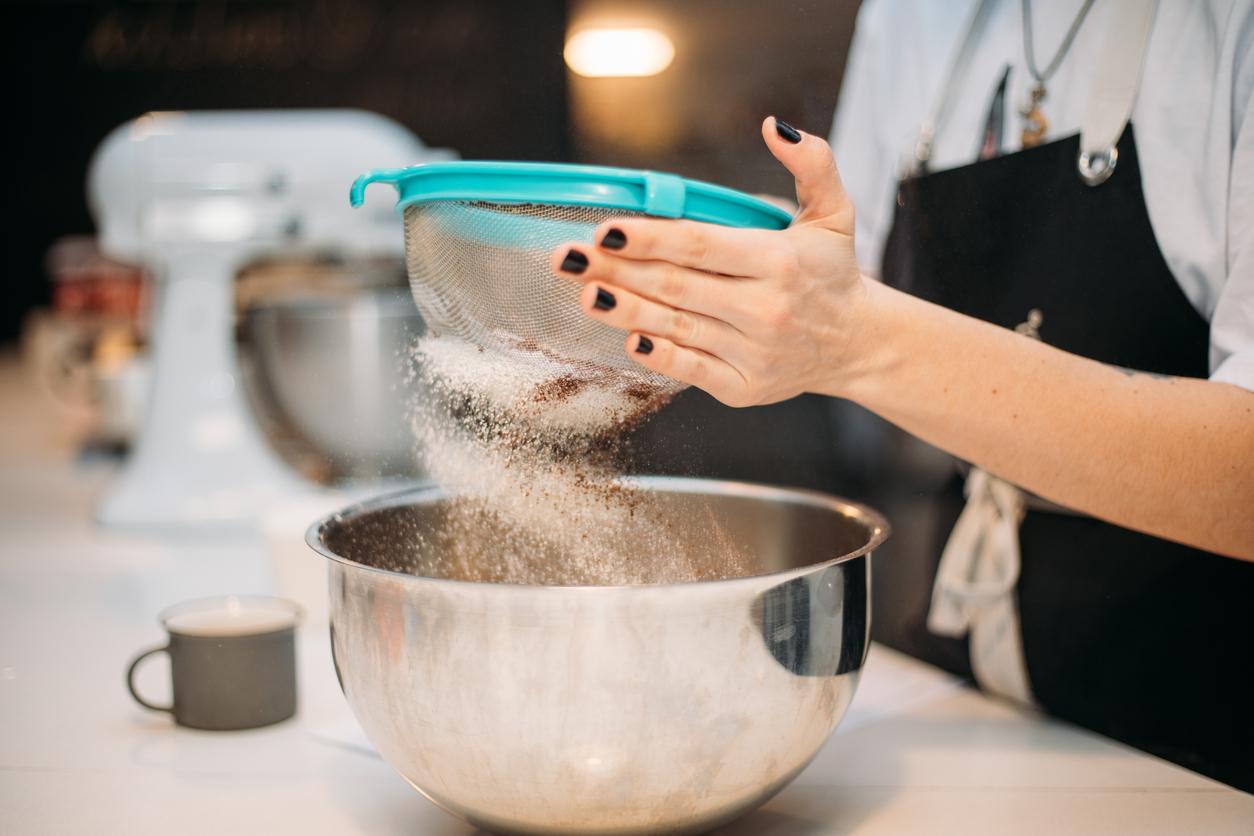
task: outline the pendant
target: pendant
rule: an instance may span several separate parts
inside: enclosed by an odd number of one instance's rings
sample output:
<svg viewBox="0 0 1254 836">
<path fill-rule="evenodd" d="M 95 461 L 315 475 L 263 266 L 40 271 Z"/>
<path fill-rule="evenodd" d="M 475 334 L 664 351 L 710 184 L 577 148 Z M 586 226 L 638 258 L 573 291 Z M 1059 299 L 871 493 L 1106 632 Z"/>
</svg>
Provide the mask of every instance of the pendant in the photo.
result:
<svg viewBox="0 0 1254 836">
<path fill-rule="evenodd" d="M 1024 121 L 1021 132 L 1021 148 L 1033 148 L 1043 143 L 1048 129 L 1048 122 L 1041 108 L 1041 103 L 1046 97 L 1046 89 L 1043 83 L 1039 82 L 1030 91 L 1029 100 L 1019 107 L 1019 112 Z"/>
<path fill-rule="evenodd" d="M 1031 308 L 1028 313 L 1025 321 L 1015 326 L 1014 331 L 1019 334 L 1037 340 L 1041 340 L 1040 331 L 1041 326 L 1043 323 L 1043 314 L 1039 308 Z"/>
</svg>

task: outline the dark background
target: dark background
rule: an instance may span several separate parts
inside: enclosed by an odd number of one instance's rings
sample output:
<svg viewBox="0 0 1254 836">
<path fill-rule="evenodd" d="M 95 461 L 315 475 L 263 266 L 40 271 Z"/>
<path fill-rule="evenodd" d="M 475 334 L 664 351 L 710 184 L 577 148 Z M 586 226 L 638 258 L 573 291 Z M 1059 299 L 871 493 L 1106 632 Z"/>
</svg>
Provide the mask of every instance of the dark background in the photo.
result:
<svg viewBox="0 0 1254 836">
<path fill-rule="evenodd" d="M 562 2 L 511 3 L 482 0 L 430 3 L 386 2 L 382 0 L 315 0 L 308 2 L 166 2 L 4 4 L 4 76 L 9 79 L 10 118 L 15 120 L 18 200 L 7 301 L 0 317 L 0 341 L 16 337 L 24 311 L 47 298 L 48 288 L 41 261 L 50 243 L 61 235 L 93 230 L 84 201 L 85 170 L 92 151 L 110 129 L 148 110 L 316 107 L 359 107 L 389 115 L 413 130 L 429 145 L 457 147 L 464 156 L 563 159 L 570 153 L 562 48 L 567 10 Z"/>
<path fill-rule="evenodd" d="M 790 194 L 790 185 L 758 141 L 757 122 L 773 112 L 818 133 L 830 126 L 857 0 L 766 2 L 759 0 L 688 0 L 684 2 L 573 0 L 425 0 L 149 0 L 145 2 L 0 2 L 3 68 L 9 117 L 10 183 L 15 184 L 5 301 L 0 307 L 0 344 L 17 338 L 26 311 L 50 297 L 42 259 L 56 237 L 93 230 L 84 201 L 84 175 L 92 151 L 110 129 L 148 110 L 311 107 L 360 107 L 395 118 L 431 146 L 455 148 L 465 158 L 576 160 L 670 170 L 753 190 Z M 609 20 L 658 26 L 676 45 L 675 63 L 661 75 L 644 79 L 580 79 L 567 71 L 561 54 L 569 26 Z"/>
</svg>

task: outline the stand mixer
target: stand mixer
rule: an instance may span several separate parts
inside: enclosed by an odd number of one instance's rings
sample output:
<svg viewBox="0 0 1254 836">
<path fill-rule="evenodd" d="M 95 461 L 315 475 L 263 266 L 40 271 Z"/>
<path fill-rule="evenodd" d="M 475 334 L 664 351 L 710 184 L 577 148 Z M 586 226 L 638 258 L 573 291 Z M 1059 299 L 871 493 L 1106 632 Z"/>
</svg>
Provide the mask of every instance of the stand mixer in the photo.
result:
<svg viewBox="0 0 1254 836">
<path fill-rule="evenodd" d="M 234 278 L 241 268 L 257 259 L 331 254 L 362 258 L 402 256 L 400 220 L 389 208 L 366 212 L 352 210 L 345 199 L 346 183 L 382 158 L 400 165 L 448 159 L 450 152 L 428 148 L 399 124 L 376 114 L 351 110 L 259 111 L 149 113 L 113 130 L 96 151 L 88 174 L 88 202 L 97 223 L 101 250 L 110 257 L 143 266 L 156 281 L 152 343 L 152 380 L 141 430 L 126 467 L 97 510 L 98 521 L 108 526 L 253 526 L 269 501 L 310 488 L 272 452 L 257 425 L 241 385 L 234 336 Z"/>
</svg>

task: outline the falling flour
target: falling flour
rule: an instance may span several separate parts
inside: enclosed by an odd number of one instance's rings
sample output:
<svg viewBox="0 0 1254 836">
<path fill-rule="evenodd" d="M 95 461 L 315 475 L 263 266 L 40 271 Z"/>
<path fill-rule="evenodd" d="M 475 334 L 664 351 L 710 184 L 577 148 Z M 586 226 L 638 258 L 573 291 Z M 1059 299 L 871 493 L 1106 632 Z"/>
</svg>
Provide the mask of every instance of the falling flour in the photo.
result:
<svg viewBox="0 0 1254 836">
<path fill-rule="evenodd" d="M 455 337 L 427 335 L 415 343 L 412 360 L 422 384 L 413 422 L 423 462 L 432 479 L 453 497 L 441 524 L 420 534 L 423 565 L 410 570 L 446 577 L 496 582 L 565 585 L 663 583 L 742 575 L 744 562 L 736 548 L 721 538 L 717 524 L 698 508 L 683 522 L 664 512 L 655 494 L 637 487 L 619 469 L 625 434 L 670 401 L 672 391 L 652 382 L 591 365 L 566 362 L 524 345 L 510 352 L 490 352 Z"/>
</svg>

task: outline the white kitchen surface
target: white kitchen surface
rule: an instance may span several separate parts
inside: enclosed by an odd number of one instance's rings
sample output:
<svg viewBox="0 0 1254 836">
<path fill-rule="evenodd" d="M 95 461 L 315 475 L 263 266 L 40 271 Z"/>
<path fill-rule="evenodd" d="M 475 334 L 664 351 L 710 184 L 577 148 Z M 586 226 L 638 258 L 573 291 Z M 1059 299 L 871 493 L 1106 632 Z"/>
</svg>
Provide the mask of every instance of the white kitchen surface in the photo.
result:
<svg viewBox="0 0 1254 836">
<path fill-rule="evenodd" d="M 291 567 L 272 567 L 273 539 L 156 536 L 99 531 L 90 523 L 94 503 L 114 471 L 111 464 L 79 459 L 54 405 L 30 383 L 14 357 L 0 359 L 0 834 L 419 834 L 439 836 L 474 832 L 426 802 L 362 745 L 334 679 L 325 634 L 313 627 L 301 633 L 301 709 L 296 719 L 267 729 L 229 733 L 191 732 L 133 704 L 123 684 L 125 667 L 135 652 L 162 641 L 154 616 L 163 606 L 190 598 L 229 592 L 270 592 Z M 718 832 L 725 834 L 1082 834 L 1254 834 L 1254 797 L 1084 731 L 989 700 L 926 665 L 874 646 L 862 684 L 843 726 L 806 771 L 763 809 Z M 145 669 L 140 686 L 158 700 L 168 691 L 166 666 L 159 660 Z"/>
</svg>

